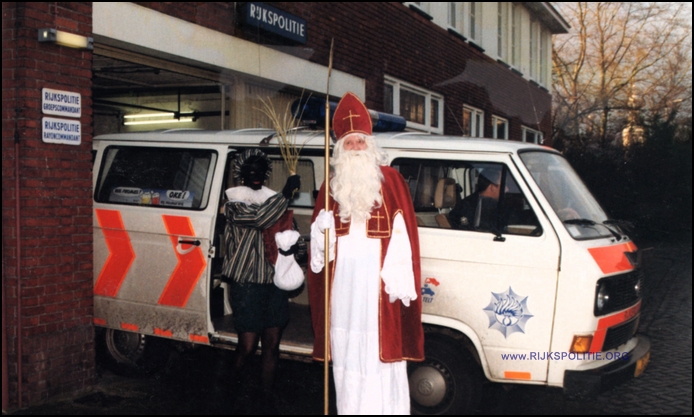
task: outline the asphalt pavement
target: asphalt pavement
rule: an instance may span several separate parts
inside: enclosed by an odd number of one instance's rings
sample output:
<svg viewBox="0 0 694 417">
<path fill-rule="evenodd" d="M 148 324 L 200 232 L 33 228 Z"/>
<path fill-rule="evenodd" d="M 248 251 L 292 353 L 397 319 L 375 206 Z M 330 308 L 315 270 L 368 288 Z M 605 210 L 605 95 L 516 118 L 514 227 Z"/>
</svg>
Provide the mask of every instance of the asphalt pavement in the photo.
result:
<svg viewBox="0 0 694 417">
<path fill-rule="evenodd" d="M 534 386 L 486 384 L 477 414 L 482 415 L 540 414 L 573 415 L 642 414 L 692 415 L 692 239 L 689 233 L 683 237 L 666 242 L 652 243 L 637 243 L 644 251 L 644 265 L 646 276 L 639 332 L 651 338 L 652 348 L 650 363 L 642 376 L 588 398 L 568 398 L 558 389 Z M 270 400 L 258 395 L 258 382 L 250 374 L 248 383 L 236 390 L 231 389 L 223 376 L 233 352 L 202 347 L 195 350 L 175 353 L 162 373 L 139 378 L 123 377 L 99 367 L 96 385 L 91 392 L 72 398 L 59 398 L 43 405 L 16 411 L 11 415 L 126 415 L 159 414 L 192 415 L 212 414 L 245 415 L 249 414 L 316 415 L 324 414 L 323 391 L 323 368 L 321 364 L 281 360 L 277 375 L 278 395 Z M 335 414 L 334 403 L 329 406 L 330 414 Z M 330 398 L 335 400 L 331 386 Z"/>
</svg>

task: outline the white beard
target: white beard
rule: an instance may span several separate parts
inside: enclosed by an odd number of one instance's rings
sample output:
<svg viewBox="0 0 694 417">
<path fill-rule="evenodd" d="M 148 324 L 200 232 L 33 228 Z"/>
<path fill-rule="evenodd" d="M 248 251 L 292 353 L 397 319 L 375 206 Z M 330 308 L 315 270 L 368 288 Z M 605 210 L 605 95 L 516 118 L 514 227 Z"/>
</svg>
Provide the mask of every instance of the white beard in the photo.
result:
<svg viewBox="0 0 694 417">
<path fill-rule="evenodd" d="M 339 205 L 339 215 L 342 223 L 347 223 L 353 220 L 359 222 L 369 219 L 371 210 L 382 205 L 381 184 L 383 177 L 380 167 L 384 154 L 372 143 L 367 142 L 368 146 L 367 150 L 359 151 L 347 151 L 336 145 L 335 156 L 331 163 L 335 169 L 335 173 L 330 182 L 332 195 Z"/>
</svg>

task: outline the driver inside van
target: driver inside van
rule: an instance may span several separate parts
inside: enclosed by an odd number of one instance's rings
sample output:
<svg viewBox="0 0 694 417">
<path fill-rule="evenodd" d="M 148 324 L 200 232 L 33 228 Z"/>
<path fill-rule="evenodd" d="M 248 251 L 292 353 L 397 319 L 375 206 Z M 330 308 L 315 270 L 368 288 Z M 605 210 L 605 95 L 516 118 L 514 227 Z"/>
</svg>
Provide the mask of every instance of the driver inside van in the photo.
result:
<svg viewBox="0 0 694 417">
<path fill-rule="evenodd" d="M 468 196 L 464 199 L 457 202 L 455 206 L 448 214 L 448 219 L 452 227 L 456 229 L 469 230 L 492 230 L 497 217 L 497 204 L 500 196 L 501 168 L 484 168 L 479 174 L 476 186 L 476 191 Z"/>
</svg>

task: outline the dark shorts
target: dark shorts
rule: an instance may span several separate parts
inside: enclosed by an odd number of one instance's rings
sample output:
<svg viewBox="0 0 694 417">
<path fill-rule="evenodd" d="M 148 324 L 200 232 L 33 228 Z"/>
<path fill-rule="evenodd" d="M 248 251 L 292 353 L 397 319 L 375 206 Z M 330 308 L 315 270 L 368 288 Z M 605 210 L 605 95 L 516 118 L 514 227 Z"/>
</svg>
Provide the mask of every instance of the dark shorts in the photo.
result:
<svg viewBox="0 0 694 417">
<path fill-rule="evenodd" d="M 289 323 L 288 292 L 279 289 L 274 284 L 236 283 L 230 283 L 230 298 L 235 329 L 238 333 L 245 332 L 260 333 L 267 328 L 278 327 L 283 328 Z"/>
</svg>

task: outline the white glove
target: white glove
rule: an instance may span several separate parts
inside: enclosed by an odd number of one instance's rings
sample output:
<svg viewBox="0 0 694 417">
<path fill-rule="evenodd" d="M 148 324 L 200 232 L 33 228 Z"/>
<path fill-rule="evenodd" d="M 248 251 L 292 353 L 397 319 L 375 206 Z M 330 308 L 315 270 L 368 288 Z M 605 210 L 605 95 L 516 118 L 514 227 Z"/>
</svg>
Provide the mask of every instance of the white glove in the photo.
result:
<svg viewBox="0 0 694 417">
<path fill-rule="evenodd" d="M 318 230 L 322 233 L 327 229 L 334 229 L 334 215 L 333 211 L 326 212 L 325 209 L 321 209 L 315 220 L 315 224 L 317 225 Z"/>
<path fill-rule="evenodd" d="M 334 229 L 335 229 L 333 211 L 326 212 L 322 209 L 311 226 L 310 257 L 310 265 L 311 269 L 314 273 L 318 273 L 323 269 L 325 262 L 325 231 L 329 230 L 329 261 L 333 261 L 335 257 L 335 247 L 336 239 Z"/>
</svg>

